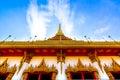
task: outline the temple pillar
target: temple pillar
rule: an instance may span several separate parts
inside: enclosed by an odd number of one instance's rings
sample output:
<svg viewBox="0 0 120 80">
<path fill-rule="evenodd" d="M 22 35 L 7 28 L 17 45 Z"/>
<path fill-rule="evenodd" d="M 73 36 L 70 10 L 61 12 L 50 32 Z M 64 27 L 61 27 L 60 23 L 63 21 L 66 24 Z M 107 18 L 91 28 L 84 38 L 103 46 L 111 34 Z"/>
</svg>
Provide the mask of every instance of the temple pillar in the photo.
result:
<svg viewBox="0 0 120 80">
<path fill-rule="evenodd" d="M 98 72 L 94 72 L 93 75 L 93 76 L 95 80 L 99 80 L 99 76 Z"/>
<path fill-rule="evenodd" d="M 67 80 L 67 78 L 65 72 L 65 63 L 64 65 L 65 61 L 65 54 L 61 48 L 60 50 L 57 54 L 57 64 L 58 62 L 57 66 L 58 74 L 56 77 L 56 80 Z"/>
<path fill-rule="evenodd" d="M 27 80 L 28 78 L 28 73 L 24 73 L 23 76 L 23 80 Z"/>
<path fill-rule="evenodd" d="M 82 80 L 84 80 L 84 74 L 82 72 L 81 75 Z"/>
<path fill-rule="evenodd" d="M 30 52 L 25 51 L 24 54 L 24 56 L 21 61 L 17 71 L 15 73 L 11 80 L 21 80 L 22 76 L 22 75 L 24 71 L 28 66 L 29 63 L 32 58 L 33 54 L 34 53 Z"/>
<path fill-rule="evenodd" d="M 41 72 L 38 77 L 38 80 L 41 80 Z"/>
<path fill-rule="evenodd" d="M 66 74 L 67 76 L 67 80 L 72 80 L 72 76 L 70 72 L 67 72 Z"/>
<path fill-rule="evenodd" d="M 61 71 L 60 65 L 62 65 L 60 63 L 58 63 L 56 69 L 57 67 L 58 73 L 56 77 L 56 80 L 67 80 L 67 78 L 65 72 L 65 67 L 64 63 L 62 63 L 63 68 L 62 69 L 62 74 Z"/>
<path fill-rule="evenodd" d="M 91 61 L 93 65 L 97 70 L 99 75 L 99 79 L 102 80 L 109 80 L 109 78 L 105 71 L 104 70 L 104 69 L 101 64 L 100 61 L 97 56 L 97 51 L 95 49 L 94 53 L 90 52 L 91 53 L 88 53 L 89 58 Z"/>
<path fill-rule="evenodd" d="M 52 75 L 51 80 L 55 80 L 56 78 L 57 73 L 55 72 L 53 72 Z"/>
<path fill-rule="evenodd" d="M 107 72 L 108 77 L 109 75 L 110 80 L 115 80 L 111 72 Z"/>
<path fill-rule="evenodd" d="M 14 74 L 15 73 L 11 73 L 7 76 L 6 80 L 11 80 Z"/>
</svg>

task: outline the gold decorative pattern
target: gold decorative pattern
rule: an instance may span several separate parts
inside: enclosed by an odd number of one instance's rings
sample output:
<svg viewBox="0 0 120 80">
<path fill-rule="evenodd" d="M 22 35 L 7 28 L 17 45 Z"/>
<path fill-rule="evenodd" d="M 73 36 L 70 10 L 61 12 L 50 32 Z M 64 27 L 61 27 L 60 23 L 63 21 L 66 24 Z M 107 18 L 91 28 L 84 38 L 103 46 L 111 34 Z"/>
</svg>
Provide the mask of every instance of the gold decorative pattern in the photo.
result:
<svg viewBox="0 0 120 80">
<path fill-rule="evenodd" d="M 92 63 L 93 63 L 98 61 L 97 52 L 95 49 L 94 54 L 92 51 L 88 53 L 88 56 Z"/>
<path fill-rule="evenodd" d="M 11 80 L 11 79 L 14 74 L 16 70 L 16 65 L 12 66 L 14 67 L 9 68 L 9 66 L 7 62 L 8 58 L 1 64 L 0 65 L 0 73 L 5 73 L 3 74 L 9 73 L 6 79 L 7 80 Z"/>
<path fill-rule="evenodd" d="M 93 65 L 89 64 L 89 66 L 87 66 L 83 65 L 81 61 L 79 60 L 81 59 L 78 59 L 78 63 L 73 67 L 69 64 L 66 70 L 65 69 L 66 76 L 67 74 L 67 79 L 70 80 L 71 76 L 71 74 L 70 73 L 83 72 L 83 71 L 88 72 L 97 72 L 97 69 L 91 66 Z"/>
<path fill-rule="evenodd" d="M 62 50 L 61 48 L 60 52 L 57 53 L 57 63 L 61 62 L 60 63 L 60 69 L 62 75 L 62 62 L 66 63 L 65 62 L 65 54 Z"/>
<path fill-rule="evenodd" d="M 117 73 L 119 73 L 120 71 L 120 66 L 112 57 L 112 62 L 111 66 L 109 66 L 105 65 L 104 68 L 106 72 L 110 79 L 111 80 L 115 80 L 112 74 L 111 75 L 112 72 Z"/>
<path fill-rule="evenodd" d="M 51 66 L 53 67 L 48 67 L 45 62 L 44 59 L 43 59 L 39 65 L 34 67 L 32 65 L 27 69 L 23 72 L 27 72 L 31 73 L 38 72 L 42 72 L 40 71 L 48 73 L 53 72 L 57 73 L 58 72 L 54 65 Z"/>
<path fill-rule="evenodd" d="M 66 74 L 68 72 L 76 72 L 83 71 L 90 72 L 97 71 L 96 68 L 92 67 L 92 65 L 90 63 L 89 66 L 87 66 L 83 65 L 81 61 L 79 60 L 81 59 L 78 59 L 78 63 L 73 67 L 72 68 L 70 64 L 69 64 L 66 70 Z"/>
<path fill-rule="evenodd" d="M 102 72 L 103 72 L 102 66 L 100 61 L 98 57 L 97 56 L 97 51 L 95 49 L 94 53 L 90 52 L 89 51 L 88 56 L 92 63 L 97 62 L 98 62 L 98 64 Z"/>
<path fill-rule="evenodd" d="M 55 80 L 56 78 L 56 76 L 58 72 L 54 65 L 53 65 L 50 67 L 47 66 L 43 58 L 41 62 L 38 66 L 33 67 L 31 64 L 29 68 L 28 66 L 28 69 L 24 70 L 24 73 L 28 73 L 41 72 L 52 73 L 52 77 L 51 80 Z"/>
<path fill-rule="evenodd" d="M 23 65 L 24 61 L 25 62 L 29 63 L 33 56 L 33 53 L 31 52 L 24 51 L 24 55 L 21 61 L 20 62 L 19 69 L 18 67 L 18 72 L 17 72 L 18 74 L 20 70 Z"/>
<path fill-rule="evenodd" d="M 119 72 L 120 70 L 120 66 L 112 57 L 112 63 L 110 67 L 106 65 L 105 64 L 104 69 L 108 72 Z"/>
<path fill-rule="evenodd" d="M 6 73 L 9 65 L 8 64 L 7 62 L 8 58 L 0 65 L 0 72 L 2 73 Z"/>
</svg>

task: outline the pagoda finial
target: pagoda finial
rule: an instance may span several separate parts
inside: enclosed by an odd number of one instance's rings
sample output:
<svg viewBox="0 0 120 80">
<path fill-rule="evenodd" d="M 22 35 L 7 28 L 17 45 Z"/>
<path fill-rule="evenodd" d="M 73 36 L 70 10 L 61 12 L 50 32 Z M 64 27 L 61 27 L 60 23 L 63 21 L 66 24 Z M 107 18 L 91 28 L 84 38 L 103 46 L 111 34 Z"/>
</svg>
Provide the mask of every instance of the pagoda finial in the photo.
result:
<svg viewBox="0 0 120 80">
<path fill-rule="evenodd" d="M 59 27 L 57 32 L 56 35 L 64 35 L 61 28 L 61 24 L 59 24 Z"/>
</svg>

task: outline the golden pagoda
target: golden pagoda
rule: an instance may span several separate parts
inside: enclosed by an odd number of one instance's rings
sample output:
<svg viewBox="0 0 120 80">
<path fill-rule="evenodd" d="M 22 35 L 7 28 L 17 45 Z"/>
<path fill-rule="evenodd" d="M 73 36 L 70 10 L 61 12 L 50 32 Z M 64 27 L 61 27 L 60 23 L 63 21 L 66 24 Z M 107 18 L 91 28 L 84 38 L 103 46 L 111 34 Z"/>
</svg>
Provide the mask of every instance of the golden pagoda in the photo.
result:
<svg viewBox="0 0 120 80">
<path fill-rule="evenodd" d="M 110 42 L 98 41 L 94 41 L 90 42 L 81 40 L 73 40 L 70 38 L 65 36 L 63 32 L 62 31 L 61 26 L 60 24 L 57 32 L 54 37 L 49 38 L 46 40 L 26 41 L 0 41 L 0 80 L 87 80 L 85 79 L 94 80 L 113 80 L 120 79 L 120 42 L 108 41 Z"/>
</svg>

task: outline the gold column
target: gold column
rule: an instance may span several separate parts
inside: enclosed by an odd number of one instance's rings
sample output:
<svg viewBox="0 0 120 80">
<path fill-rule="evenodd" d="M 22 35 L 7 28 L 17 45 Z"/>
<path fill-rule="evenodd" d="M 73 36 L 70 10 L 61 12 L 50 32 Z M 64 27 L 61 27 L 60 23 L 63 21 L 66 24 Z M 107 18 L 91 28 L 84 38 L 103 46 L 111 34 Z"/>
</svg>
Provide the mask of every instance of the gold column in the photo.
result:
<svg viewBox="0 0 120 80">
<path fill-rule="evenodd" d="M 112 72 L 107 72 L 107 74 L 110 79 L 111 80 L 115 80 L 112 74 L 110 73 Z"/>
<path fill-rule="evenodd" d="M 103 72 L 102 67 L 102 66 L 98 57 L 97 56 L 97 51 L 95 50 L 96 51 L 92 51 L 88 53 L 88 56 L 92 63 L 97 62 L 102 72 Z"/>
<path fill-rule="evenodd" d="M 23 65 L 24 62 L 28 63 L 28 65 L 33 56 L 33 53 L 29 51 L 30 52 L 24 51 L 24 55 L 21 61 L 20 62 L 20 66 L 19 66 L 17 74 L 18 74 L 20 70 Z"/>
<path fill-rule="evenodd" d="M 23 76 L 23 80 L 27 80 L 28 78 L 28 73 L 24 73 Z"/>
<path fill-rule="evenodd" d="M 56 78 L 57 73 L 55 72 L 53 72 L 52 75 L 51 80 L 55 80 Z"/>
<path fill-rule="evenodd" d="M 41 72 L 38 77 L 38 80 L 41 80 Z"/>
<path fill-rule="evenodd" d="M 94 74 L 94 78 L 95 80 L 99 80 L 99 76 L 98 72 L 95 71 L 93 74 Z"/>
<path fill-rule="evenodd" d="M 70 72 L 67 72 L 66 74 L 67 76 L 67 80 L 72 80 L 72 76 Z"/>
<path fill-rule="evenodd" d="M 11 80 L 14 74 L 15 73 L 9 73 L 9 74 L 6 79 L 7 80 Z"/>
<path fill-rule="evenodd" d="M 66 63 L 65 62 L 65 54 L 62 50 L 61 48 L 60 52 L 57 53 L 57 63 L 61 62 L 60 63 L 60 69 L 62 75 L 62 62 Z"/>
</svg>

